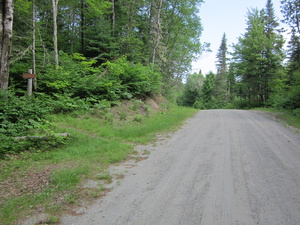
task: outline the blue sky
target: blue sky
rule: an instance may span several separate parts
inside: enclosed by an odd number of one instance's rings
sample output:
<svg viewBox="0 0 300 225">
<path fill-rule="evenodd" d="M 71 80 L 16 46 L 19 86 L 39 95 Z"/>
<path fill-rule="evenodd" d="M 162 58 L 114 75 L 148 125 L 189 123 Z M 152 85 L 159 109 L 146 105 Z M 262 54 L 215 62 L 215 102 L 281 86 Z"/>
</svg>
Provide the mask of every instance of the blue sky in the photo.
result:
<svg viewBox="0 0 300 225">
<path fill-rule="evenodd" d="M 201 69 L 204 75 L 211 71 L 216 72 L 215 65 L 217 51 L 220 45 L 223 34 L 226 33 L 227 41 L 227 45 L 230 52 L 230 46 L 233 43 L 237 43 L 237 38 L 246 32 L 246 17 L 248 9 L 255 8 L 262 9 L 266 7 L 267 0 L 205 0 L 205 3 L 202 3 L 200 10 L 200 16 L 203 28 L 204 28 L 200 39 L 202 43 L 207 42 L 211 44 L 210 48 L 213 52 L 205 52 L 201 55 L 199 60 L 193 63 L 193 72 L 197 72 Z M 280 19 L 283 17 L 280 11 L 280 0 L 272 0 L 274 7 L 276 16 Z"/>
</svg>

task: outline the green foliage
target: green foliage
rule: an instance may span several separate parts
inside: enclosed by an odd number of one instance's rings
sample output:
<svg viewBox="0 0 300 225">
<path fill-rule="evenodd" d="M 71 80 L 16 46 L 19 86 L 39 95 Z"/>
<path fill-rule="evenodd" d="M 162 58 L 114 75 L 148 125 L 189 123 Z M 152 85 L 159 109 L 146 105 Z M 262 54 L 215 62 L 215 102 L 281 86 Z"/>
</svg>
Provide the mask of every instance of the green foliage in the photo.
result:
<svg viewBox="0 0 300 225">
<path fill-rule="evenodd" d="M 299 1 L 297 0 L 281 0 L 282 6 L 282 12 L 284 16 L 284 19 L 285 23 L 295 30 L 297 30 L 299 34 L 299 20 L 298 16 L 299 10 Z"/>
<path fill-rule="evenodd" d="M 233 58 L 231 66 L 231 77 L 234 73 L 236 80 L 237 87 L 235 95 L 246 99 L 250 103 L 249 107 L 263 105 L 265 105 L 272 94 L 276 90 L 277 82 L 274 82 L 279 79 L 282 74 L 282 65 L 284 57 L 283 51 L 282 49 L 284 41 L 282 35 L 278 32 L 276 19 L 274 16 L 274 10 L 272 4 L 268 1 L 266 12 L 262 10 L 253 9 L 248 12 L 247 31 L 239 40 L 238 44 L 234 45 L 234 49 Z"/>
<path fill-rule="evenodd" d="M 123 93 L 123 98 L 128 97 L 128 93 L 133 96 L 141 96 L 143 97 L 159 91 L 161 78 L 160 74 L 154 71 L 148 66 L 144 66 L 140 64 L 134 64 L 127 61 L 126 57 L 123 57 L 113 62 L 108 62 L 103 64 L 102 66 L 105 73 L 105 77 L 109 80 L 118 84 L 120 89 L 120 92 Z"/>
<path fill-rule="evenodd" d="M 131 98 L 136 95 L 147 95 L 153 91 L 160 91 L 157 82 L 162 75 L 167 88 L 172 87 L 169 83 L 179 79 L 190 69 L 192 61 L 203 50 L 200 41 L 200 37 L 202 30 L 201 21 L 199 17 L 199 6 L 204 1 L 198 0 L 175 2 L 177 1 L 166 1 L 160 9 L 161 32 L 157 29 L 158 5 L 157 1 L 132 1 L 126 0 L 113 2 L 108 0 L 101 1 L 93 0 L 79 1 L 73 0 L 69 1 L 63 0 L 58 1 L 58 12 L 57 23 L 59 31 L 58 38 L 60 68 L 56 70 L 53 65 L 53 33 L 52 6 L 51 1 L 40 0 L 35 2 L 35 44 L 36 72 L 38 76 L 38 89 L 46 93 L 71 93 L 77 97 L 84 98 L 88 96 L 97 99 L 108 99 Z M 25 0 L 18 0 L 14 1 L 15 8 L 14 29 L 14 40 L 11 64 L 11 85 L 22 89 L 26 87 L 25 80 L 21 78 L 21 74 L 32 68 L 32 2 Z M 117 80 L 110 78 L 98 71 L 100 65 L 109 61 L 126 67 L 126 65 L 113 60 L 126 56 L 131 68 L 127 67 L 124 75 Z M 66 55 L 75 54 L 73 58 L 77 63 L 72 62 Z M 161 74 L 154 72 L 152 68 L 156 68 Z M 114 75 L 119 76 L 117 70 Z M 112 66 L 107 64 L 103 67 Z"/>
<path fill-rule="evenodd" d="M 140 114 L 138 114 L 134 116 L 133 121 L 141 123 L 143 120 L 143 116 Z"/>
<path fill-rule="evenodd" d="M 198 109 L 205 109 L 206 108 L 205 105 L 202 100 L 196 100 L 193 105 L 193 108 Z"/>
<path fill-rule="evenodd" d="M 215 80 L 212 92 L 213 95 L 218 102 L 218 105 L 222 106 L 226 104 L 227 103 L 229 98 L 228 87 L 227 72 L 228 74 L 227 61 L 227 41 L 225 33 L 224 34 L 222 38 L 221 44 L 218 50 L 217 57 L 217 65 L 216 63 L 217 69 L 217 74 L 215 78 Z"/>
<path fill-rule="evenodd" d="M 72 138 L 67 145 L 49 151 L 43 152 L 38 151 L 30 154 L 26 153 L 22 159 L 12 157 L 11 161 L 1 161 L 1 182 L 13 174 L 30 174 L 36 170 L 45 169 L 54 169 L 51 173 L 49 183 L 40 193 L 35 193 L 11 198 L 1 202 L 0 209 L 0 224 L 12 224 L 23 216 L 31 215 L 35 209 L 43 209 L 46 213 L 50 213 L 49 222 L 53 215 L 57 216 L 69 206 L 76 205 L 81 198 L 89 197 L 79 184 L 86 178 L 98 180 L 100 179 L 110 183 L 111 177 L 107 171 L 107 166 L 113 163 L 119 162 L 125 159 L 132 153 L 133 147 L 132 143 L 148 143 L 156 138 L 155 134 L 176 129 L 185 119 L 195 114 L 197 110 L 188 108 L 176 107 L 165 113 L 158 112 L 148 118 L 144 118 L 143 123 L 136 123 L 129 121 L 117 125 L 105 123 L 104 119 L 97 117 L 93 117 L 88 114 L 83 114 L 79 117 L 75 117 L 71 114 L 63 114 L 53 115 L 56 124 L 61 127 L 66 131 L 72 134 Z M 91 197 L 100 196 L 104 188 L 101 188 L 98 193 L 90 193 Z M 101 104 L 109 107 L 108 102 L 103 101 Z M 57 205 L 58 198 L 61 203 Z"/>
<path fill-rule="evenodd" d="M 216 75 L 213 73 L 211 72 L 207 74 L 204 81 L 203 86 L 201 90 L 201 99 L 207 109 L 213 108 L 211 104 L 212 103 L 213 91 L 214 88 Z"/>
<path fill-rule="evenodd" d="M 52 100 L 49 99 L 48 104 L 51 108 L 51 111 L 54 113 L 70 113 L 70 112 L 82 110 L 82 111 L 86 111 L 91 108 L 89 107 L 91 106 L 90 102 L 86 101 L 83 100 L 78 97 L 71 98 L 70 95 L 72 94 L 63 93 L 65 94 L 54 94 L 54 96 Z"/>
<path fill-rule="evenodd" d="M 187 75 L 187 80 L 184 89 L 183 95 L 179 98 L 178 102 L 180 105 L 192 107 L 196 101 L 200 96 L 202 87 L 203 87 L 204 79 L 203 75 L 201 74 L 194 73 L 194 74 Z"/>
<path fill-rule="evenodd" d="M 160 74 L 154 71 L 149 67 L 138 64 L 131 63 L 123 57 L 113 62 L 107 62 L 100 67 L 94 67 L 95 63 L 95 60 L 88 60 L 80 54 L 73 54 L 72 58 L 65 54 L 61 54 L 61 61 L 63 65 L 57 70 L 51 67 L 41 76 L 41 81 L 39 83 L 39 90 L 40 90 L 49 95 L 53 95 L 57 102 L 54 102 L 52 106 L 55 112 L 68 112 L 82 108 L 88 108 L 90 103 L 92 105 L 100 101 L 105 99 L 109 101 L 116 101 L 120 99 L 130 99 L 134 96 L 139 96 L 144 97 L 159 92 L 161 83 L 160 82 Z M 87 103 L 83 102 L 84 99 Z"/>
<path fill-rule="evenodd" d="M 128 115 L 126 112 L 121 112 L 119 113 L 120 119 L 121 120 L 126 120 Z"/>
<path fill-rule="evenodd" d="M 271 99 L 270 98 L 270 103 L 273 107 L 277 108 L 288 109 L 295 109 L 300 108 L 300 86 L 294 86 L 296 87 L 291 87 L 290 90 L 286 91 L 279 92 L 278 94 L 273 95 Z"/>
<path fill-rule="evenodd" d="M 11 153 L 16 153 L 32 149 L 46 150 L 47 149 L 59 146 L 65 143 L 65 138 L 54 135 L 52 125 L 48 122 L 47 117 L 50 111 L 49 105 L 41 99 L 33 97 L 29 99 L 25 97 L 16 97 L 12 91 L 0 92 L 0 144 L 0 158 L 4 156 L 4 154 Z M 15 139 L 15 137 L 20 137 L 23 136 L 45 136 L 45 138 L 36 138 Z"/>
</svg>

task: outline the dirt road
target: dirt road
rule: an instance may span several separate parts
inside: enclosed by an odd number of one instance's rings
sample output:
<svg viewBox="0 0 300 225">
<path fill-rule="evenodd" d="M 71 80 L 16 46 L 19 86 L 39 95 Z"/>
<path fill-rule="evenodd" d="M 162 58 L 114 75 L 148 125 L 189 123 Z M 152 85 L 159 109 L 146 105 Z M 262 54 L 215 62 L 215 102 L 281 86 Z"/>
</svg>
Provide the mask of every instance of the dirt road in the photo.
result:
<svg viewBox="0 0 300 225">
<path fill-rule="evenodd" d="M 149 158 L 138 163 L 136 167 L 127 170 L 125 178 L 115 188 L 104 197 L 91 206 L 84 209 L 84 214 L 75 216 L 68 215 L 62 219 L 62 224 L 69 225 L 73 224 L 88 225 L 219 225 L 300 225 L 300 136 L 287 129 L 270 119 L 252 111 L 228 110 L 212 110 L 210 111 L 201 111 L 170 138 L 152 150 Z"/>
</svg>

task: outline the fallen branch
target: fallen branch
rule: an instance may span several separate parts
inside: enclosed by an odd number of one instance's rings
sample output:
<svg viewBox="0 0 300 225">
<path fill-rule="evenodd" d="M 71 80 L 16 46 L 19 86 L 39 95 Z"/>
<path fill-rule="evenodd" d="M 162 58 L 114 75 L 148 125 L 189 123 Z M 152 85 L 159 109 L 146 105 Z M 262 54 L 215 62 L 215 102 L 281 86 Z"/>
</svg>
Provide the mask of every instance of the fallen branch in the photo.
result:
<svg viewBox="0 0 300 225">
<path fill-rule="evenodd" d="M 66 137 L 70 136 L 70 133 L 62 133 L 60 134 L 48 136 L 29 136 L 15 137 L 15 140 L 19 140 L 32 139 L 42 139 L 46 140 L 50 137 Z"/>
</svg>

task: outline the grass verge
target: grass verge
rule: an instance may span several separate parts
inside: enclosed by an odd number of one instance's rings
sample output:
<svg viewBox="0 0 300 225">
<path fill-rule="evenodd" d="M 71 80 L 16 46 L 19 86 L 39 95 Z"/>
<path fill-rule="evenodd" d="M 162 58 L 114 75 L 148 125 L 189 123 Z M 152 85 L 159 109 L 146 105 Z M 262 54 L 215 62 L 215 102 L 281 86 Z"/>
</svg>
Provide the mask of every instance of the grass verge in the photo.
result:
<svg viewBox="0 0 300 225">
<path fill-rule="evenodd" d="M 173 131 L 181 125 L 183 121 L 195 114 L 197 110 L 179 107 L 173 107 L 167 111 L 159 111 L 150 115 L 140 116 L 140 120 L 133 120 L 114 123 L 114 121 L 101 118 L 89 115 L 82 115 L 75 117 L 71 115 L 58 115 L 54 117 L 54 121 L 58 126 L 60 131 L 71 133 L 71 138 L 66 146 L 51 151 L 41 152 L 31 152 L 23 153 L 17 156 L 10 156 L 9 160 L 4 161 L 0 161 L 0 224 L 6 225 L 11 224 L 18 224 L 18 221 L 23 220 L 37 214 L 42 214 L 46 213 L 46 217 L 38 221 L 39 224 L 58 223 L 60 214 L 66 210 L 78 205 L 82 201 L 89 201 L 102 196 L 106 191 L 102 188 L 88 188 L 83 185 L 86 180 L 104 180 L 109 183 L 111 178 L 107 171 L 107 166 L 127 159 L 133 152 L 134 145 L 139 144 L 146 144 L 155 140 L 157 133 Z"/>
<path fill-rule="evenodd" d="M 257 110 L 269 113 L 270 115 L 278 121 L 293 127 L 300 129 L 300 116 L 294 112 L 292 111 L 282 109 L 268 108 L 256 108 L 253 110 Z"/>
</svg>

